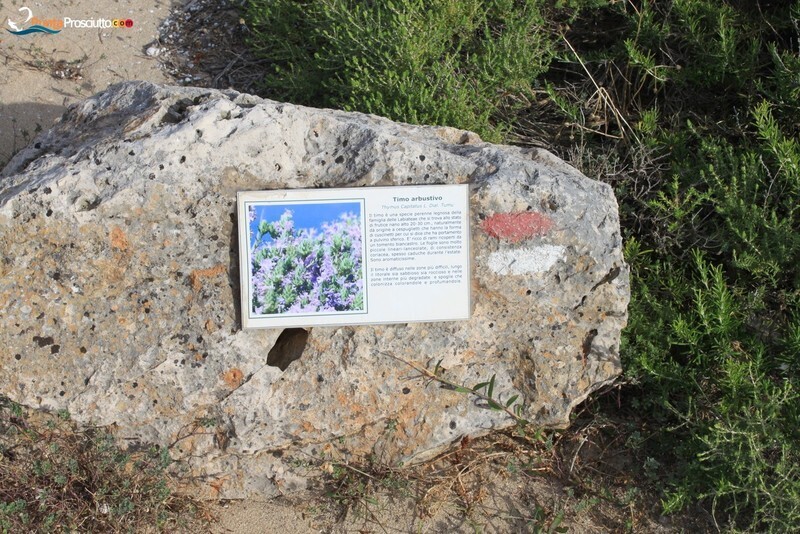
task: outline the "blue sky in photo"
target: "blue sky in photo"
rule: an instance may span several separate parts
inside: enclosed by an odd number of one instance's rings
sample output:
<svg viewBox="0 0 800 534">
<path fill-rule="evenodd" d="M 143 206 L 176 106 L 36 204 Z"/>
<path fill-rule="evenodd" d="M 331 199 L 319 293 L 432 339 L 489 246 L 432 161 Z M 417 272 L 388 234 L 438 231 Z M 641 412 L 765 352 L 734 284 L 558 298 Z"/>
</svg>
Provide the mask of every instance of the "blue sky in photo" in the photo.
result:
<svg viewBox="0 0 800 534">
<path fill-rule="evenodd" d="M 250 243 L 252 248 L 255 241 L 260 220 L 266 220 L 271 222 L 279 220 L 286 209 L 292 210 L 295 229 L 320 228 L 323 222 L 332 222 L 339 219 L 340 215 L 347 212 L 351 212 L 360 216 L 361 203 L 357 202 L 338 202 L 334 203 L 308 204 L 302 203 L 273 204 L 255 205 L 256 218 L 250 225 Z M 268 242 L 272 240 L 267 236 L 264 241 Z"/>
</svg>

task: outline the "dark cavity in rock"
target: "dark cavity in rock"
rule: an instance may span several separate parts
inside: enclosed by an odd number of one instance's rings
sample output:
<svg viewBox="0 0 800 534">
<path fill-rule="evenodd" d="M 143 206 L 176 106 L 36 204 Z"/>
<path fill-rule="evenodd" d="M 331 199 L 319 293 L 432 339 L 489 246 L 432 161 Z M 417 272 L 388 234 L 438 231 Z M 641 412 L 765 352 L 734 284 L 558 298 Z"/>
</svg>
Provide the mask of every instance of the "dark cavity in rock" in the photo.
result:
<svg viewBox="0 0 800 534">
<path fill-rule="evenodd" d="M 283 371 L 294 361 L 300 358 L 305 348 L 309 332 L 301 328 L 286 328 L 279 336 L 275 344 L 268 354 L 267 364 L 279 368 Z"/>
</svg>

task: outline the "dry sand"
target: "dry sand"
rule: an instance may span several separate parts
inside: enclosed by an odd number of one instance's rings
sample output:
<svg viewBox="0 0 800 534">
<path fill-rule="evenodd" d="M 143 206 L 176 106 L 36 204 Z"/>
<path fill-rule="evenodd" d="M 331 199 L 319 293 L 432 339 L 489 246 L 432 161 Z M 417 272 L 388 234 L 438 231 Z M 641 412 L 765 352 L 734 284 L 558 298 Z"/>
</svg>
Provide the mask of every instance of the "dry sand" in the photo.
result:
<svg viewBox="0 0 800 534">
<path fill-rule="evenodd" d="M 267 501 L 236 501 L 215 507 L 214 513 L 220 521 L 211 529 L 214 534 L 230 533 L 235 534 L 257 534 L 269 532 L 279 532 L 283 534 L 305 534 L 316 531 L 309 517 L 299 509 L 284 505 L 280 505 Z"/>
<path fill-rule="evenodd" d="M 59 0 L 48 2 L 25 0 L 2 0 L 0 4 L 0 19 L 3 27 L 0 31 L 0 62 L 2 73 L 0 84 L 0 168 L 4 165 L 13 153 L 26 145 L 37 132 L 49 128 L 68 106 L 117 82 L 138 79 L 161 83 L 172 82 L 160 67 L 156 59 L 145 54 L 145 46 L 157 38 L 159 24 L 166 18 L 173 3 L 167 0 L 141 1 L 87 0 Z M 132 19 L 132 28 L 83 29 L 79 28 L 65 28 L 58 34 L 35 33 L 24 36 L 14 35 L 8 32 L 10 20 L 22 28 L 31 26 L 31 22 L 22 26 L 27 14 L 18 10 L 24 6 L 30 9 L 34 17 L 43 20 L 70 18 L 75 20 L 96 19 Z"/>
</svg>

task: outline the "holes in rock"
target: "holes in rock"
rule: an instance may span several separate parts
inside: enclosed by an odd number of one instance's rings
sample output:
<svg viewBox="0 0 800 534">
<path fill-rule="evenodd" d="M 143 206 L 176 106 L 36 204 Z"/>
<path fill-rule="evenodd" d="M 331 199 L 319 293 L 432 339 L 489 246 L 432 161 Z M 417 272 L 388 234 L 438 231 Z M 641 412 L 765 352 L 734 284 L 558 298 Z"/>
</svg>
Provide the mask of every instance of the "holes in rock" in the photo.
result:
<svg viewBox="0 0 800 534">
<path fill-rule="evenodd" d="M 40 347 L 50 346 L 54 344 L 54 338 L 51 336 L 44 337 L 40 336 L 33 336 L 33 341 Z"/>
<path fill-rule="evenodd" d="M 593 341 L 597 337 L 598 333 L 598 329 L 591 329 L 586 335 L 583 341 L 582 346 L 582 352 L 581 359 L 585 361 L 585 360 L 591 351 Z"/>
<path fill-rule="evenodd" d="M 287 328 L 282 331 L 271 350 L 268 352 L 267 364 L 271 366 L 277 367 L 283 371 L 294 361 L 300 358 L 304 350 L 309 334 L 309 332 L 301 328 Z"/>
</svg>

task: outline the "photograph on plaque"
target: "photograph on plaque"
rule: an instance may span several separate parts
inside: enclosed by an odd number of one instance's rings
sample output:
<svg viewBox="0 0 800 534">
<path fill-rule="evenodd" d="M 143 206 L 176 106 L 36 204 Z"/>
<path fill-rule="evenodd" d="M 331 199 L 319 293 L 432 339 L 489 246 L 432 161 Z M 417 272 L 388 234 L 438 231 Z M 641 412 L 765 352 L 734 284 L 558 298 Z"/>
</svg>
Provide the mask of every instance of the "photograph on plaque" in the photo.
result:
<svg viewBox="0 0 800 534">
<path fill-rule="evenodd" d="M 470 248 L 468 186 L 464 185 L 417 186 L 334 189 L 253 191 L 237 193 L 239 231 L 242 319 L 243 328 L 372 324 L 469 319 L 470 312 Z"/>
<path fill-rule="evenodd" d="M 362 235 L 362 201 L 310 201 L 306 202 L 251 202 L 247 204 L 249 244 L 249 289 L 252 297 L 249 303 L 252 317 L 293 314 L 298 315 L 365 312 Z"/>
</svg>

